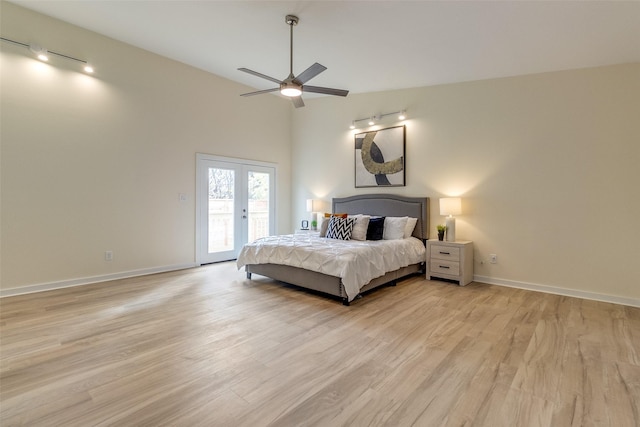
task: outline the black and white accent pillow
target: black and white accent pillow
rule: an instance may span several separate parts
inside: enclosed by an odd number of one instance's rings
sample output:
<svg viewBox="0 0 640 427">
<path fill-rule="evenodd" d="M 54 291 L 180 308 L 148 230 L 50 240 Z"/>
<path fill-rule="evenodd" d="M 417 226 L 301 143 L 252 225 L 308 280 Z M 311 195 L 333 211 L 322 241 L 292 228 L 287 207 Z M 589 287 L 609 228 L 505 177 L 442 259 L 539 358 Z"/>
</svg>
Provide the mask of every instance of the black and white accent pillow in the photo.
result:
<svg viewBox="0 0 640 427">
<path fill-rule="evenodd" d="M 343 240 L 350 240 L 353 227 L 356 221 L 356 218 L 349 218 L 331 217 L 327 229 L 326 238 L 336 239 Z"/>
</svg>

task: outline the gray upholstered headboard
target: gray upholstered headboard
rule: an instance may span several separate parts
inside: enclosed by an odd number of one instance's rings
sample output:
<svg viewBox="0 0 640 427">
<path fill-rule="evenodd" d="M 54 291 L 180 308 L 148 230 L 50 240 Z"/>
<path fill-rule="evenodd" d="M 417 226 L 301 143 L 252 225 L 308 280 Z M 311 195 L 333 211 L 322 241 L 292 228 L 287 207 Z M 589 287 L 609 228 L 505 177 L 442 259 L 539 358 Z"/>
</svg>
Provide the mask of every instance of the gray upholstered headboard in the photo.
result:
<svg viewBox="0 0 640 427">
<path fill-rule="evenodd" d="M 335 213 L 364 214 L 380 216 L 407 216 L 419 218 L 412 236 L 422 239 L 428 239 L 429 227 L 429 199 L 425 197 L 407 197 L 398 195 L 382 194 L 364 194 L 360 195 L 341 198 L 334 198 L 332 201 L 332 211 Z"/>
</svg>

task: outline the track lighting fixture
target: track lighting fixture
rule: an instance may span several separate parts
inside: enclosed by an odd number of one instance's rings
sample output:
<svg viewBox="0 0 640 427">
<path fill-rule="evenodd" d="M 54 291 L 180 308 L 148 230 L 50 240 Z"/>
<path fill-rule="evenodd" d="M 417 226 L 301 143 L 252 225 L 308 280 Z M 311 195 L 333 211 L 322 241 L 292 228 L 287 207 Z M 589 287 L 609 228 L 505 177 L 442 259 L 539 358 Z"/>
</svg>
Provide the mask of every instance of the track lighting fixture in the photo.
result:
<svg viewBox="0 0 640 427">
<path fill-rule="evenodd" d="M 404 110 L 393 112 L 380 114 L 364 118 L 356 119 L 351 121 L 350 129 L 355 129 L 358 122 L 367 121 L 367 126 L 372 126 L 381 121 L 384 117 L 396 115 L 398 120 L 402 121 L 406 119 L 406 110 L 402 109 Z"/>
<path fill-rule="evenodd" d="M 25 43 L 2 37 L 0 37 L 0 40 L 6 42 L 21 46 L 26 48 L 30 50 L 39 60 L 44 61 L 48 61 L 50 55 L 54 55 L 60 57 L 83 64 L 83 70 L 87 73 L 93 73 L 94 69 L 84 60 L 80 59 L 64 54 L 52 51 L 49 50 L 37 44 L 31 43 L 32 44 Z"/>
</svg>

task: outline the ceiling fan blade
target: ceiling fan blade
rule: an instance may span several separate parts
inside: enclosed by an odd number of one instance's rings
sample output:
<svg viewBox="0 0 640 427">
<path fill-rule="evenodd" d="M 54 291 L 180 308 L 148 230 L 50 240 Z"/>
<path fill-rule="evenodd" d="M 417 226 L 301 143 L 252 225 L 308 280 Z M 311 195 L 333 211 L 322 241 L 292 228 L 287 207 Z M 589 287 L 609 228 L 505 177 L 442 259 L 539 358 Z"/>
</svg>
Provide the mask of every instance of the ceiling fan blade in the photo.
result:
<svg viewBox="0 0 640 427">
<path fill-rule="evenodd" d="M 303 101 L 301 96 L 296 96 L 298 97 L 292 97 L 291 99 L 295 108 L 297 108 L 304 107 L 305 105 Z"/>
<path fill-rule="evenodd" d="M 297 76 L 294 80 L 302 84 L 310 80 L 319 74 L 327 69 L 326 67 L 318 63 L 315 63 L 309 67 L 304 71 Z"/>
<path fill-rule="evenodd" d="M 348 95 L 349 91 L 347 90 L 338 89 L 322 87 L 303 85 L 303 92 L 308 92 L 324 94 L 339 96 L 343 96 L 344 97 Z"/>
<path fill-rule="evenodd" d="M 239 71 L 242 71 L 264 79 L 269 80 L 273 82 L 278 84 L 282 83 L 282 81 L 274 78 L 255 71 L 245 68 L 238 68 Z"/>
<path fill-rule="evenodd" d="M 239 96 L 251 96 L 256 95 L 273 92 L 278 91 L 279 91 L 279 88 L 272 88 L 274 89 L 269 89 L 257 91 L 242 94 Z"/>
</svg>

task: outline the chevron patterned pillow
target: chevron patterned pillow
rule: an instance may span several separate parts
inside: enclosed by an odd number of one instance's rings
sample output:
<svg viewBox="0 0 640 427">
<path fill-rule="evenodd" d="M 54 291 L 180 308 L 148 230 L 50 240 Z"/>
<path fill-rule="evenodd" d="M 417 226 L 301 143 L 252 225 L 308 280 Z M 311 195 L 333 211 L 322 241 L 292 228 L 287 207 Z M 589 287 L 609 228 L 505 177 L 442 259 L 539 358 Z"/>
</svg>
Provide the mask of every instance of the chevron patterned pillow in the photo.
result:
<svg viewBox="0 0 640 427">
<path fill-rule="evenodd" d="M 331 217 L 327 229 L 326 238 L 329 238 L 343 240 L 350 240 L 352 231 L 356 220 L 356 218 L 349 218 Z"/>
</svg>

